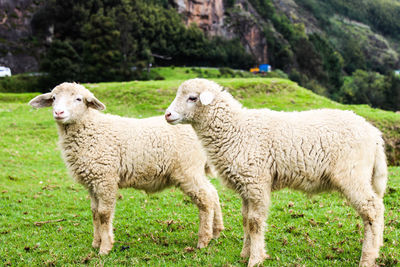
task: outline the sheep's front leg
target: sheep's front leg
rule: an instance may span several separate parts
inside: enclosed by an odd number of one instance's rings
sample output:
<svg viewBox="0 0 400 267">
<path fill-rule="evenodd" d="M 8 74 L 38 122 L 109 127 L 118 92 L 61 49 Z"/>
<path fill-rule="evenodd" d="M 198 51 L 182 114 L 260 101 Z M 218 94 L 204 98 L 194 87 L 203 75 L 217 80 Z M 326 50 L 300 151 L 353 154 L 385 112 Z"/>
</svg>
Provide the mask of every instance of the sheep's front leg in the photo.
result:
<svg viewBox="0 0 400 267">
<path fill-rule="evenodd" d="M 114 242 L 112 222 L 113 218 L 116 199 L 117 187 L 113 185 L 103 185 L 97 190 L 98 205 L 97 214 L 99 223 L 99 230 L 101 241 L 99 254 L 108 254 L 111 250 Z"/>
<path fill-rule="evenodd" d="M 240 254 L 241 257 L 246 258 L 250 256 L 250 238 L 248 224 L 248 200 L 246 199 L 242 199 L 242 210 L 243 230 L 244 234 L 243 241 L 243 246 L 242 250 Z"/>
<path fill-rule="evenodd" d="M 212 224 L 213 220 L 213 211 L 206 207 L 200 207 L 198 204 L 199 208 L 199 218 L 200 222 L 199 226 L 198 241 L 197 248 L 203 248 L 207 246 L 211 240 L 213 236 Z"/>
<path fill-rule="evenodd" d="M 198 241 L 197 248 L 203 248 L 207 246 L 213 236 L 213 230 L 214 208 L 216 200 L 214 194 L 216 194 L 216 190 L 206 178 L 202 176 L 195 177 L 194 179 L 188 179 L 186 175 L 185 182 L 180 185 L 181 188 L 184 193 L 187 194 L 198 207 L 199 211 L 199 218 L 200 222 L 199 224 Z"/>
<path fill-rule="evenodd" d="M 93 238 L 92 247 L 97 249 L 98 248 L 99 248 L 101 243 L 100 228 L 100 220 L 98 212 L 98 199 L 93 195 L 95 194 L 91 193 L 91 207 L 93 219 Z"/>
<path fill-rule="evenodd" d="M 248 231 L 250 238 L 250 256 L 248 264 L 249 267 L 257 265 L 262 263 L 267 257 L 265 249 L 264 237 L 265 225 L 265 221 L 267 217 L 267 211 L 268 207 L 269 197 L 265 196 L 264 198 L 260 199 L 249 199 L 247 223 Z"/>
</svg>

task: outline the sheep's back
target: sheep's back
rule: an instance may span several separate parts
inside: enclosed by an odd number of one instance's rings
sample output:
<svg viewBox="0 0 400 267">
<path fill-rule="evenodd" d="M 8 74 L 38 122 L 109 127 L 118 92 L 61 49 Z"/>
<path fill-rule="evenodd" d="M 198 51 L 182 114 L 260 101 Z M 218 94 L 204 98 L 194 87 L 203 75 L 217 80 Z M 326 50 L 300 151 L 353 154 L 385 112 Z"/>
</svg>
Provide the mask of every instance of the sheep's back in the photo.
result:
<svg viewBox="0 0 400 267">
<path fill-rule="evenodd" d="M 274 182 L 274 190 L 287 186 L 309 192 L 318 192 L 335 186 L 335 180 L 348 174 L 350 168 L 357 164 L 364 164 L 372 170 L 377 144 L 383 144 L 380 132 L 363 118 L 349 111 L 333 110 L 325 109 L 300 112 L 278 112 L 267 110 L 246 110 L 241 122 L 245 124 L 249 134 L 254 137 L 255 145 L 247 145 L 255 150 L 253 162 L 262 162 L 263 171 L 270 174 Z"/>
</svg>

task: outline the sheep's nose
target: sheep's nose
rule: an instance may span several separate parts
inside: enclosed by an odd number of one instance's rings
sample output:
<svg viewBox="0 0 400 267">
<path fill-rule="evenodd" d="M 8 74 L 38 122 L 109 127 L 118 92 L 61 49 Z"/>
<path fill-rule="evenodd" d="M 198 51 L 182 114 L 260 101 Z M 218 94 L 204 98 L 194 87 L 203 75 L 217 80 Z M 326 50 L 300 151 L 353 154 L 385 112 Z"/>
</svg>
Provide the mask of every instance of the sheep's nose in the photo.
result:
<svg viewBox="0 0 400 267">
<path fill-rule="evenodd" d="M 165 114 L 165 118 L 167 121 L 172 114 L 171 113 L 171 112 L 166 112 Z"/>
<path fill-rule="evenodd" d="M 58 116 L 62 115 L 64 112 L 65 111 L 55 111 L 55 114 Z"/>
</svg>

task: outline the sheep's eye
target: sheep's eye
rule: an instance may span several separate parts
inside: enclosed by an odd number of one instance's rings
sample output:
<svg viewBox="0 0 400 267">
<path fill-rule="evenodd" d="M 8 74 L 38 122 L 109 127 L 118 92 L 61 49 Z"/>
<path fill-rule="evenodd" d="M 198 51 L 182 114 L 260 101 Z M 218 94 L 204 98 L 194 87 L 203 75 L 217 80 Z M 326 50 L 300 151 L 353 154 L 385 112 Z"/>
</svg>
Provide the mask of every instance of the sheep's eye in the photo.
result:
<svg viewBox="0 0 400 267">
<path fill-rule="evenodd" d="M 53 102 L 56 98 L 55 96 L 52 96 L 52 97 Z"/>
<path fill-rule="evenodd" d="M 75 99 L 78 101 L 81 102 L 82 100 L 83 99 L 79 97 Z"/>
<path fill-rule="evenodd" d="M 198 98 L 194 96 L 190 96 L 188 99 L 188 101 L 192 102 L 196 102 Z"/>
</svg>

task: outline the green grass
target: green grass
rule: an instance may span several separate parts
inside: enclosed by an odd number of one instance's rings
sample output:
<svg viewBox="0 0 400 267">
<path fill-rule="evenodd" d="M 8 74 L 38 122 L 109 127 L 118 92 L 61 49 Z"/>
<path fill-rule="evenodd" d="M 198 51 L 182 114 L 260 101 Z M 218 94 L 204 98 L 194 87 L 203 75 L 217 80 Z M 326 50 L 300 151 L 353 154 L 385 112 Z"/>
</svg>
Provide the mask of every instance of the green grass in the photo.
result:
<svg viewBox="0 0 400 267">
<path fill-rule="evenodd" d="M 200 74 L 208 78 L 214 77 L 214 78 L 221 74 L 217 68 L 208 68 L 204 69 L 196 67 L 192 68 L 188 67 L 179 67 L 175 68 L 167 67 L 160 67 L 158 68 L 154 68 L 153 70 L 161 76 L 164 77 L 169 80 L 183 80 L 198 77 L 199 75 Z"/>
<path fill-rule="evenodd" d="M 201 250 L 193 249 L 197 243 L 198 213 L 196 208 L 178 189 L 170 189 L 158 194 L 149 195 L 133 189 L 120 190 L 122 197 L 118 200 L 114 223 L 116 243 L 109 256 L 100 256 L 91 248 L 92 230 L 90 203 L 86 190 L 70 178 L 57 148 L 57 131 L 49 109 L 32 110 L 26 103 L 35 94 L 24 94 L 18 95 L 0 94 L 0 176 L 0 265 L 24 266 L 45 265 L 67 266 L 88 264 L 92 266 L 104 265 L 109 266 L 133 265 L 168 266 L 245 266 L 245 262 L 239 256 L 242 244 L 241 203 L 238 195 L 222 186 L 218 179 L 212 180 L 219 192 L 226 229 L 218 240 L 212 241 L 208 247 Z M 353 209 L 337 193 L 316 195 L 310 198 L 299 192 L 284 190 L 273 194 L 267 230 L 265 235 L 266 245 L 271 258 L 265 262 L 264 266 L 357 266 L 361 252 L 362 222 Z M 396 125 L 400 120 L 398 114 L 371 109 L 366 106 L 344 106 L 323 98 L 284 80 L 255 78 L 251 79 L 221 79 L 215 80 L 227 87 L 246 107 L 268 107 L 278 110 L 300 110 L 325 107 L 349 108 L 366 117 L 386 125 Z M 107 107 L 107 112 L 128 116 L 143 117 L 162 114 L 173 98 L 180 82 L 179 77 L 174 80 L 142 82 L 92 84 L 87 85 Z M 381 250 L 380 265 L 395 266 L 400 258 L 400 207 L 398 203 L 400 196 L 400 167 L 391 167 L 388 189 L 385 198 L 385 245 Z M 35 222 L 54 220 L 63 219 L 63 221 L 36 226 Z"/>
<path fill-rule="evenodd" d="M 197 67 L 156 67 L 151 70 L 155 76 L 159 76 L 163 77 L 167 80 L 179 80 L 181 81 L 192 78 L 220 78 L 245 77 L 247 78 L 252 77 L 256 77 L 256 75 L 251 73 L 247 71 L 235 70 L 228 68 L 219 68 Z"/>
</svg>

